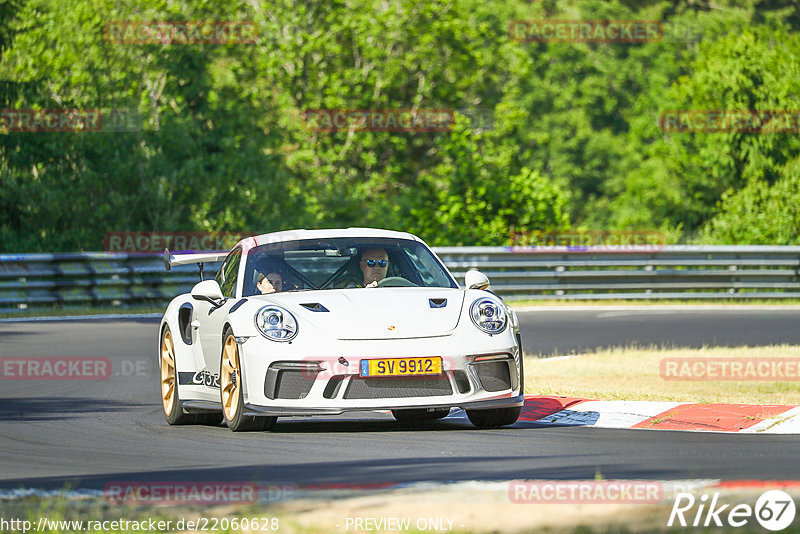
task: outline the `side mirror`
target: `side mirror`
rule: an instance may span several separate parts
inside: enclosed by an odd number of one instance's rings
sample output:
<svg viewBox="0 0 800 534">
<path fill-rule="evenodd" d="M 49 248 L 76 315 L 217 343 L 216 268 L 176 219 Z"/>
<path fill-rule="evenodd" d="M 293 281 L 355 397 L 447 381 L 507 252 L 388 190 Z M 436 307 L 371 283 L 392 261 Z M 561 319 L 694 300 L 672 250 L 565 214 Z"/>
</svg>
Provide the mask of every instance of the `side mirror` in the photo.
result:
<svg viewBox="0 0 800 534">
<path fill-rule="evenodd" d="M 225 301 L 220 287 L 216 280 L 208 280 L 197 283 L 191 290 L 192 299 L 206 301 L 217 307 L 221 305 L 221 301 Z"/>
<path fill-rule="evenodd" d="M 488 277 L 484 274 L 477 270 L 469 270 L 465 275 L 465 284 L 468 289 L 477 289 L 484 290 L 488 288 L 490 284 Z"/>
</svg>

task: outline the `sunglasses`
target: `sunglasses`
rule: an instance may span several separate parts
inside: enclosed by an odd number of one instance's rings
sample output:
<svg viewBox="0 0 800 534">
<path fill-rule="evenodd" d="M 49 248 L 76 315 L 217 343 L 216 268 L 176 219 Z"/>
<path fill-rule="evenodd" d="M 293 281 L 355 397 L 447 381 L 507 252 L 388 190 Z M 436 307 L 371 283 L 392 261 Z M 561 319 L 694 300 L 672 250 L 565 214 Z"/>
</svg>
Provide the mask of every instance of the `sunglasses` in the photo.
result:
<svg viewBox="0 0 800 534">
<path fill-rule="evenodd" d="M 368 267 L 375 267 L 376 263 L 379 267 L 383 268 L 387 266 L 388 264 L 388 260 L 381 260 L 369 259 L 365 261 Z"/>
</svg>

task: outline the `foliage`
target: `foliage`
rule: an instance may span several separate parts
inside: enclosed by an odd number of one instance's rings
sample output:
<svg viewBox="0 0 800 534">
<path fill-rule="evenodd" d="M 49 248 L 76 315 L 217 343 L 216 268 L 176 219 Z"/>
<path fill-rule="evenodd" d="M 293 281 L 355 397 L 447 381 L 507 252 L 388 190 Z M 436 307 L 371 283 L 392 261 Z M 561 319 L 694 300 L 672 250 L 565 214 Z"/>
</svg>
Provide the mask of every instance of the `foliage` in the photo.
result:
<svg viewBox="0 0 800 534">
<path fill-rule="evenodd" d="M 300 227 L 370 226 L 410 230 L 436 245 L 504 244 L 511 230 L 555 231 L 576 227 L 590 230 L 659 229 L 678 239 L 733 243 L 795 243 L 798 235 L 797 134 L 668 134 L 658 129 L 658 114 L 669 109 L 798 109 L 799 14 L 794 1 L 734 0 L 644 0 L 504 1 L 454 0 L 220 1 L 0 0 L 0 83 L 0 107 L 120 110 L 133 113 L 132 127 L 91 132 L 0 132 L 0 251 L 99 250 L 106 232 L 191 230 L 263 232 Z M 120 44 L 103 35 L 107 23 L 130 20 L 252 20 L 258 28 L 258 41 L 251 44 Z M 664 38 L 648 43 L 522 43 L 509 38 L 510 21 L 546 19 L 660 20 Z M 376 110 L 409 109 L 451 110 L 456 121 L 446 131 L 316 131 L 303 117 L 304 111 L 318 109 Z"/>
</svg>

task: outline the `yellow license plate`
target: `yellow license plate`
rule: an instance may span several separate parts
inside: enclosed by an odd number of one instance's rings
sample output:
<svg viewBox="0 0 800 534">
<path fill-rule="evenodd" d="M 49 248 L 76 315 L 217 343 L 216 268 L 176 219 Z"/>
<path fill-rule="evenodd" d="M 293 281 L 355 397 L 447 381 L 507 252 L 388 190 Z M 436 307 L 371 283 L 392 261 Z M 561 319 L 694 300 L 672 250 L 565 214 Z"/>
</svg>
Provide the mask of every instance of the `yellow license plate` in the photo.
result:
<svg viewBox="0 0 800 534">
<path fill-rule="evenodd" d="M 436 375 L 442 373 L 442 357 L 423 357 L 421 358 L 401 358 L 381 359 L 361 360 L 360 375 L 362 377 L 424 375 Z"/>
</svg>

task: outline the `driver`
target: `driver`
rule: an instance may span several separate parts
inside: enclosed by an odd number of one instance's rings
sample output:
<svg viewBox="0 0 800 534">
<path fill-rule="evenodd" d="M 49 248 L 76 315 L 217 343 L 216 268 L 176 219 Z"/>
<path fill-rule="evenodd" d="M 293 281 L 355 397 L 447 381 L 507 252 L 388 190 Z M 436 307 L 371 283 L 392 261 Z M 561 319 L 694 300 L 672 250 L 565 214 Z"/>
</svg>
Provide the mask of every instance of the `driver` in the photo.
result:
<svg viewBox="0 0 800 534">
<path fill-rule="evenodd" d="M 388 265 L 389 261 L 387 252 L 382 248 L 369 248 L 363 251 L 359 265 L 360 269 L 363 274 L 363 283 L 362 287 L 376 287 L 379 281 L 385 279 L 388 269 Z"/>
</svg>

